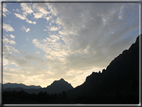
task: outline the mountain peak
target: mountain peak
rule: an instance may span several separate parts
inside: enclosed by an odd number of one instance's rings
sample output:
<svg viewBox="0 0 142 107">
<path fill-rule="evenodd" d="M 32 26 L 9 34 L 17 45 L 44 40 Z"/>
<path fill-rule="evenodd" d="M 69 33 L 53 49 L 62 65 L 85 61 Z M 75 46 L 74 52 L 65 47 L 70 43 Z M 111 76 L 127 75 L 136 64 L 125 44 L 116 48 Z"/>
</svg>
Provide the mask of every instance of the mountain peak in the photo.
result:
<svg viewBox="0 0 142 107">
<path fill-rule="evenodd" d="M 62 77 L 59 81 L 65 81 Z"/>
<path fill-rule="evenodd" d="M 46 91 L 49 93 L 61 93 L 62 91 L 66 91 L 72 89 L 73 89 L 72 85 L 70 84 L 62 78 L 60 80 L 56 80 L 50 85 L 46 87 Z"/>
</svg>

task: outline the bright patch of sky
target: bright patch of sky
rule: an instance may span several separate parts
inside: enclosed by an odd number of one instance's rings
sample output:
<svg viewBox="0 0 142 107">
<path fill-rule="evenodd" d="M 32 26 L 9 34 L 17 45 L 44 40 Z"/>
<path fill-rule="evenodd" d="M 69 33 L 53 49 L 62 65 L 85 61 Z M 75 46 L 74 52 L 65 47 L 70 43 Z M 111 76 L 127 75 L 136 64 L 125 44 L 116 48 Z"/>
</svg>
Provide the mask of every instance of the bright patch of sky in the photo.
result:
<svg viewBox="0 0 142 107">
<path fill-rule="evenodd" d="M 129 48 L 131 44 L 135 42 L 136 38 L 139 34 L 139 3 L 4 3 L 3 26 L 3 35 L 4 41 L 3 48 L 4 52 L 3 63 L 3 82 L 23 83 L 27 85 L 40 85 L 44 87 L 51 84 L 54 80 L 58 80 L 61 78 L 63 78 L 70 83 L 75 87 L 83 83 L 88 75 L 90 75 L 93 71 L 97 72 L 101 71 L 106 68 L 113 59 L 120 54 L 125 50 Z"/>
</svg>

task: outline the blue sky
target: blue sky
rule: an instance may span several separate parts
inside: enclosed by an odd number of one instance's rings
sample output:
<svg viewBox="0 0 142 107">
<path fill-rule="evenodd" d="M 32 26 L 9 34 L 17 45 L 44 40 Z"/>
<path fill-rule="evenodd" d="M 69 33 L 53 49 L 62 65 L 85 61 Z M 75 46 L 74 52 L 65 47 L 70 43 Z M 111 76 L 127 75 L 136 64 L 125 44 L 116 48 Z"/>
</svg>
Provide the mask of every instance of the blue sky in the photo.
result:
<svg viewBox="0 0 142 107">
<path fill-rule="evenodd" d="M 3 45 L 4 52 L 3 63 L 3 82 L 5 83 L 9 82 L 16 83 L 23 83 L 27 85 L 40 85 L 44 87 L 51 84 L 54 80 L 58 80 L 61 78 L 63 78 L 70 83 L 75 87 L 81 84 L 85 81 L 86 76 L 90 75 L 93 71 L 97 72 L 101 71 L 106 68 L 113 59 L 120 54 L 125 50 L 129 48 L 131 44 L 135 42 L 136 38 L 139 34 L 139 3 L 4 3 L 3 26 L 3 38 L 4 36 Z"/>
</svg>

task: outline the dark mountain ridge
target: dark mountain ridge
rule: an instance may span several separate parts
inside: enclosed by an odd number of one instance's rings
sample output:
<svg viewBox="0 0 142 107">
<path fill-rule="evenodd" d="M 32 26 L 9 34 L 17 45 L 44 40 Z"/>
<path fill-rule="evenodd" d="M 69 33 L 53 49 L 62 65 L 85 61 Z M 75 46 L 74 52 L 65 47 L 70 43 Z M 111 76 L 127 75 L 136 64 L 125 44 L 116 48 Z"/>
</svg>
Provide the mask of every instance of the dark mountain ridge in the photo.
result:
<svg viewBox="0 0 142 107">
<path fill-rule="evenodd" d="M 29 88 L 34 89 L 40 89 L 41 87 L 42 86 L 37 86 L 31 85 L 27 86 L 27 85 L 20 83 L 22 84 L 14 83 L 5 83 L 7 84 L 3 84 L 3 89 L 10 88 L 18 88 L 19 87 L 25 89 L 31 89 Z"/>
<path fill-rule="evenodd" d="M 43 92 L 47 92 L 49 94 L 56 93 L 60 93 L 64 91 L 66 91 L 72 89 L 73 89 L 72 85 L 67 82 L 62 78 L 60 80 L 56 80 L 50 85 L 45 88 L 40 87 L 38 88 L 35 86 L 27 86 L 23 84 L 10 83 L 4 84 L 3 85 L 3 91 L 15 91 L 13 90 L 18 91 L 19 91 L 23 90 L 28 93 L 30 94 L 34 93 L 37 94 L 42 91 Z"/>
<path fill-rule="evenodd" d="M 71 86 L 72 85 L 67 82 L 62 78 L 58 81 L 55 81 L 50 85 L 46 87 L 46 91 L 49 93 L 59 93 L 63 91 L 66 91 L 72 89 L 74 88 Z"/>
</svg>

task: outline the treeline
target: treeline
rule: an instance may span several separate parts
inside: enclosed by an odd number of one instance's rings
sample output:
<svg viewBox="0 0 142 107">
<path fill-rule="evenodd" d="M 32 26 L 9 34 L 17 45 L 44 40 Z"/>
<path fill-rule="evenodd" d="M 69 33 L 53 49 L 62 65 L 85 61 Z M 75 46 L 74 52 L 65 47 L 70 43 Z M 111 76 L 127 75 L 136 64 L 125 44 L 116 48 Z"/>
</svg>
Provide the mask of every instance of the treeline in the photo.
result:
<svg viewBox="0 0 142 107">
<path fill-rule="evenodd" d="M 2 96 L 2 103 L 5 104 L 138 104 L 139 102 L 139 96 L 135 93 L 131 92 L 130 91 L 128 95 L 127 93 L 125 96 L 118 92 L 114 92 L 110 95 L 106 95 L 100 94 L 93 96 L 95 97 L 89 96 L 80 96 L 73 99 L 68 98 L 66 94 L 67 93 L 63 91 L 62 93 L 56 94 L 49 94 L 45 92 L 41 92 L 37 94 L 29 94 L 23 91 L 23 90 L 18 92 L 16 91 L 4 91 Z"/>
<path fill-rule="evenodd" d="M 18 92 L 14 90 L 15 91 L 4 91 L 2 94 L 2 103 L 5 104 L 66 104 L 64 103 L 68 104 L 69 102 L 65 91 L 63 91 L 62 93 L 56 94 L 58 93 L 53 94 L 49 94 L 45 92 L 42 92 L 42 91 L 37 94 L 29 94 L 26 92 L 22 90 Z"/>
</svg>

